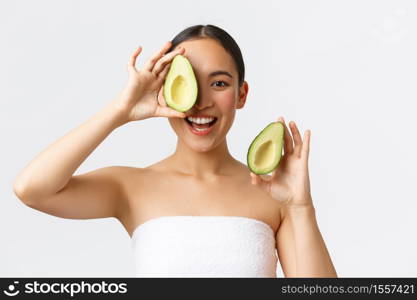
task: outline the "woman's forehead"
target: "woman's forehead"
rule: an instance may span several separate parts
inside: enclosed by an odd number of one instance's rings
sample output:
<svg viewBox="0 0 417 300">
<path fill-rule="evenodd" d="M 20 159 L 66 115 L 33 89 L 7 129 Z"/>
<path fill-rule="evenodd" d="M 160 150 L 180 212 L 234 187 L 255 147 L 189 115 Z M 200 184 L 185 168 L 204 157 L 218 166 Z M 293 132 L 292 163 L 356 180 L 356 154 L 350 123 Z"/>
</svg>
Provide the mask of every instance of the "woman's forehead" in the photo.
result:
<svg viewBox="0 0 417 300">
<path fill-rule="evenodd" d="M 233 60 L 229 53 L 225 50 L 220 43 L 212 39 L 205 38 L 203 39 L 188 40 L 181 43 L 176 47 L 181 46 L 185 48 L 185 53 L 183 54 L 190 62 L 194 68 L 201 72 L 208 73 L 220 69 L 235 73 L 235 70 Z"/>
</svg>

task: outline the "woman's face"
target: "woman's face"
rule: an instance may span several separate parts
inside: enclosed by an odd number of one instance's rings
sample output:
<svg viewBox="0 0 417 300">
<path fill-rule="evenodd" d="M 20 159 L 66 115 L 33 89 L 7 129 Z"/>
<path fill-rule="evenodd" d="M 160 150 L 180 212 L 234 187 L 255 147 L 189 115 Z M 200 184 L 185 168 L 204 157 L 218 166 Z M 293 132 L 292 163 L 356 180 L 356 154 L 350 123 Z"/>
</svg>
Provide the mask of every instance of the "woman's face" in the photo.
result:
<svg viewBox="0 0 417 300">
<path fill-rule="evenodd" d="M 170 125 L 176 133 L 179 139 L 193 149 L 200 152 L 208 151 L 214 148 L 224 140 L 226 135 L 233 123 L 235 115 L 235 110 L 243 107 L 245 103 L 248 87 L 246 81 L 239 89 L 238 78 L 238 73 L 232 57 L 226 51 L 217 41 L 208 38 L 185 41 L 176 46 L 182 46 L 185 50 L 184 56 L 189 60 L 192 66 L 197 80 L 198 88 L 198 95 L 196 103 L 189 111 L 185 112 L 187 116 L 196 116 L 203 115 L 218 118 L 212 126 L 208 134 L 201 135 L 194 133 L 191 126 L 185 119 L 179 118 L 169 118 Z"/>
</svg>

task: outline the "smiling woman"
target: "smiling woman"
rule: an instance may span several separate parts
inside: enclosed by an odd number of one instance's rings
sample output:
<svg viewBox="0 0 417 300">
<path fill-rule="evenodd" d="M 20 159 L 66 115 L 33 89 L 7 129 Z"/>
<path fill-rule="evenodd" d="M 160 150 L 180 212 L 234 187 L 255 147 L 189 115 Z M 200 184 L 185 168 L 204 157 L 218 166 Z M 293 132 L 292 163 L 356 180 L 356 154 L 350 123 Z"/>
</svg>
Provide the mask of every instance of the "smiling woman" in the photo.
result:
<svg viewBox="0 0 417 300">
<path fill-rule="evenodd" d="M 131 238 L 137 277 L 276 277 L 277 261 L 281 264 L 285 276 L 318 277 L 337 276 L 318 227 L 310 193 L 307 164 L 309 148 L 310 132 L 306 131 L 303 140 L 294 122 L 290 122 L 291 134 L 282 118 L 278 118 L 284 127 L 284 154 L 277 169 L 270 175 L 259 176 L 250 172 L 247 166 L 234 158 L 229 152 L 226 136 L 233 123 L 236 111 L 245 107 L 248 91 L 242 54 L 236 42 L 225 30 L 212 25 L 197 25 L 184 30 L 147 60 L 141 69 L 136 68 L 136 60 L 142 49 L 138 47 L 130 58 L 128 65 L 129 80 L 120 93 L 99 112 L 45 149 L 19 174 L 14 183 L 14 192 L 29 207 L 61 218 L 82 219 L 113 217 L 118 219 Z M 144 167 L 128 167 L 120 166 L 104 167 L 84 174 L 73 175 L 80 165 L 113 130 L 128 123 L 155 117 L 166 117 L 177 136 L 176 149 L 171 155 L 154 164 Z M 192 67 L 198 92 L 193 106 L 179 112 L 167 106 L 162 87 L 175 57 L 184 57 Z M 178 81 L 173 82 L 180 91 L 174 98 L 187 96 L 187 79 L 179 77 Z"/>
</svg>

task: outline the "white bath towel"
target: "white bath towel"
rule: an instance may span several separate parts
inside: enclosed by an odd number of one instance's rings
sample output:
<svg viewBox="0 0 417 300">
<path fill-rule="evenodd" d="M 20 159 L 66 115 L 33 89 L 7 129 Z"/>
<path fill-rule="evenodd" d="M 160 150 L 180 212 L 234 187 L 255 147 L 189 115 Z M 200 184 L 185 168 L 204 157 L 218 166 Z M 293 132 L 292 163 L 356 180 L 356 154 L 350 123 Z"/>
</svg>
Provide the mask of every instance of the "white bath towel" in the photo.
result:
<svg viewBox="0 0 417 300">
<path fill-rule="evenodd" d="M 136 271 L 136 277 L 276 277 L 277 257 L 274 232 L 268 224 L 256 219 L 237 216 L 163 216 L 146 221 L 135 229 L 132 235 L 132 247 Z"/>
</svg>

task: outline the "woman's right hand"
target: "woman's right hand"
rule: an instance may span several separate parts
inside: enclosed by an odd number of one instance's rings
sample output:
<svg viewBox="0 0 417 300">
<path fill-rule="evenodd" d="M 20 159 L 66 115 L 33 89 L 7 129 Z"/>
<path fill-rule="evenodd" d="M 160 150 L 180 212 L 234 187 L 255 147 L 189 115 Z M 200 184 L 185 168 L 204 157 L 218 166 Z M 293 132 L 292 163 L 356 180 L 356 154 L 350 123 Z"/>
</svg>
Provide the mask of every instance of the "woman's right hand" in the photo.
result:
<svg viewBox="0 0 417 300">
<path fill-rule="evenodd" d="M 138 70 L 135 66 L 137 57 L 142 52 L 142 47 L 140 47 L 133 53 L 127 66 L 129 77 L 128 83 L 116 99 L 116 104 L 121 110 L 125 116 L 127 122 L 141 120 L 153 117 L 178 117 L 183 118 L 186 116 L 184 112 L 179 112 L 167 106 L 163 97 L 162 86 L 171 63 L 173 59 L 176 55 L 184 53 L 184 48 L 179 48 L 165 55 L 171 46 L 171 42 L 168 42 L 146 62 L 143 68 Z"/>
</svg>

